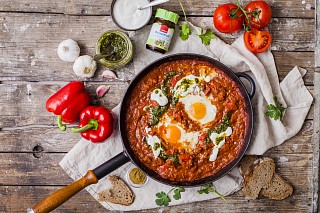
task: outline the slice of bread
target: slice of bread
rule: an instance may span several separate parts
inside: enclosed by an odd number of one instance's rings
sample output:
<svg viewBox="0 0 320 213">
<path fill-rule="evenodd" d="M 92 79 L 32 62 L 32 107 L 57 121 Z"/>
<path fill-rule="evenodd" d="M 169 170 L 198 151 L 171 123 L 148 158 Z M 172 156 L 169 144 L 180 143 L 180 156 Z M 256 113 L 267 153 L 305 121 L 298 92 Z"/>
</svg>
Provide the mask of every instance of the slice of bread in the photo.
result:
<svg viewBox="0 0 320 213">
<path fill-rule="evenodd" d="M 242 176 L 244 176 L 250 167 L 257 159 L 258 161 L 258 157 L 255 155 L 245 155 L 247 156 L 243 157 L 240 163 L 240 167 L 239 169 Z"/>
<path fill-rule="evenodd" d="M 293 187 L 285 180 L 279 175 L 275 173 L 272 179 L 271 184 L 267 189 L 262 189 L 260 194 L 269 199 L 276 200 L 282 200 L 290 196 L 293 192 Z"/>
<path fill-rule="evenodd" d="M 128 206 L 132 204 L 134 200 L 134 194 L 122 179 L 116 176 L 110 176 L 109 179 L 111 182 L 112 186 L 110 189 L 102 191 L 99 194 L 99 200 L 100 202 L 105 201 L 117 204 L 125 205 Z"/>
<path fill-rule="evenodd" d="M 243 194 L 246 199 L 256 199 L 258 196 L 262 188 L 266 188 L 265 189 L 269 187 L 271 183 L 271 181 L 275 172 L 275 164 L 273 160 L 274 159 L 264 157 L 255 161 L 253 164 L 245 174 L 244 179 Z"/>
</svg>

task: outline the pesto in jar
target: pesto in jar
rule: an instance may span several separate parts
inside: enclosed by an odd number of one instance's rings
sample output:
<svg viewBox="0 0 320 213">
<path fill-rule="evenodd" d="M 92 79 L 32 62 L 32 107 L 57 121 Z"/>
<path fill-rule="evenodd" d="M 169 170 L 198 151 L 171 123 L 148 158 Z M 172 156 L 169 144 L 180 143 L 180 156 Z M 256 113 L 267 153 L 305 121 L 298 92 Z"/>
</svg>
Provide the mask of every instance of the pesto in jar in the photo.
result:
<svg viewBox="0 0 320 213">
<path fill-rule="evenodd" d="M 116 34 L 109 34 L 103 36 L 103 40 L 101 42 L 101 47 L 100 49 L 101 53 L 109 53 L 110 49 L 109 45 L 112 45 L 114 53 L 107 57 L 106 56 L 106 60 L 112 61 L 116 61 L 119 60 L 125 56 L 127 51 L 126 44 L 125 40 L 123 38 Z"/>
<path fill-rule="evenodd" d="M 124 33 L 120 31 L 116 30 L 112 30 L 106 32 L 101 35 L 97 43 L 96 49 L 96 53 L 101 54 L 110 54 L 110 55 L 106 57 L 99 60 L 100 63 L 104 66 L 110 69 L 117 69 L 122 67 L 129 63 L 132 59 L 133 53 L 133 46 L 131 41 L 128 36 Z"/>
</svg>

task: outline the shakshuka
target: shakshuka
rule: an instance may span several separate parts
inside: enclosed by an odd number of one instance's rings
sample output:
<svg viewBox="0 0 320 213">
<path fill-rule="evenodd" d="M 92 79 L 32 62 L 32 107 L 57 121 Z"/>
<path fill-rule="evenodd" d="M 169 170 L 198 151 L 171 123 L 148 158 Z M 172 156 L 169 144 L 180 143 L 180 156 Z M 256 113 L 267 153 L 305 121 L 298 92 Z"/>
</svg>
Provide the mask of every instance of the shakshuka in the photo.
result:
<svg viewBox="0 0 320 213">
<path fill-rule="evenodd" d="M 143 77 L 131 93 L 126 110 L 126 131 L 131 147 L 142 163 L 165 179 L 176 181 L 192 181 L 212 175 L 220 170 L 236 157 L 243 146 L 246 129 L 248 125 L 248 116 L 245 110 L 245 103 L 238 87 L 225 73 L 207 62 L 194 60 L 179 60 L 165 63 L 153 70 Z"/>
</svg>

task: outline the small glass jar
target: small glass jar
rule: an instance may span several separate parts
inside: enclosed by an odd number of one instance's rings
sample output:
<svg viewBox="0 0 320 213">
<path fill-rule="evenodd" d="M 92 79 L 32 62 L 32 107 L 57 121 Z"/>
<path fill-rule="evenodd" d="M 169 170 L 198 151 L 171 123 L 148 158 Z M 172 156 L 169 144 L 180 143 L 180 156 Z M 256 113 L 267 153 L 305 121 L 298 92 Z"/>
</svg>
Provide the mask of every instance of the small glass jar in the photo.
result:
<svg viewBox="0 0 320 213">
<path fill-rule="evenodd" d="M 175 13 L 159 8 L 156 12 L 155 18 L 156 18 L 152 26 L 148 39 L 146 43 L 146 48 L 163 54 L 167 52 L 169 48 L 170 43 L 174 33 L 175 26 L 177 23 L 179 19 L 179 15 Z"/>
<path fill-rule="evenodd" d="M 120 31 L 116 30 L 111 30 L 102 34 L 98 40 L 97 44 L 96 45 L 96 53 L 99 54 L 106 54 L 106 52 L 105 52 L 110 44 L 113 48 L 114 52 L 110 56 L 100 59 L 99 62 L 104 66 L 112 70 L 120 68 L 124 66 L 129 63 L 132 59 L 133 55 L 133 46 L 131 41 L 128 36 L 124 33 Z"/>
</svg>

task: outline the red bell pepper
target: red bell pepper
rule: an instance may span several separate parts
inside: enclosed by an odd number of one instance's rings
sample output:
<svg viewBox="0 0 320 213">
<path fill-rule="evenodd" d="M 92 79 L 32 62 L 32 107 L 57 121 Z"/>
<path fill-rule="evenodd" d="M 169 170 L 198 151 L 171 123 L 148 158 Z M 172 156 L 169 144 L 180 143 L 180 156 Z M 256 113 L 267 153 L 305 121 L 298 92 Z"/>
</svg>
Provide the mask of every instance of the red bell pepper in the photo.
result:
<svg viewBox="0 0 320 213">
<path fill-rule="evenodd" d="M 74 81 L 69 83 L 62 88 L 49 98 L 46 103 L 46 108 L 49 112 L 53 112 L 54 114 L 58 116 L 57 122 L 59 127 L 62 131 L 66 131 L 66 126 L 62 124 L 62 121 L 68 123 L 75 123 L 79 119 L 79 115 L 83 109 L 90 105 L 90 98 L 89 94 L 85 91 L 84 83 L 79 81 Z"/>
<path fill-rule="evenodd" d="M 113 131 L 113 122 L 114 120 L 112 114 L 109 109 L 106 108 L 102 106 L 89 106 L 82 111 L 80 115 L 80 121 L 78 127 L 79 128 L 71 128 L 72 132 L 77 133 L 81 133 L 82 137 L 95 143 L 102 142 L 111 136 Z"/>
</svg>

